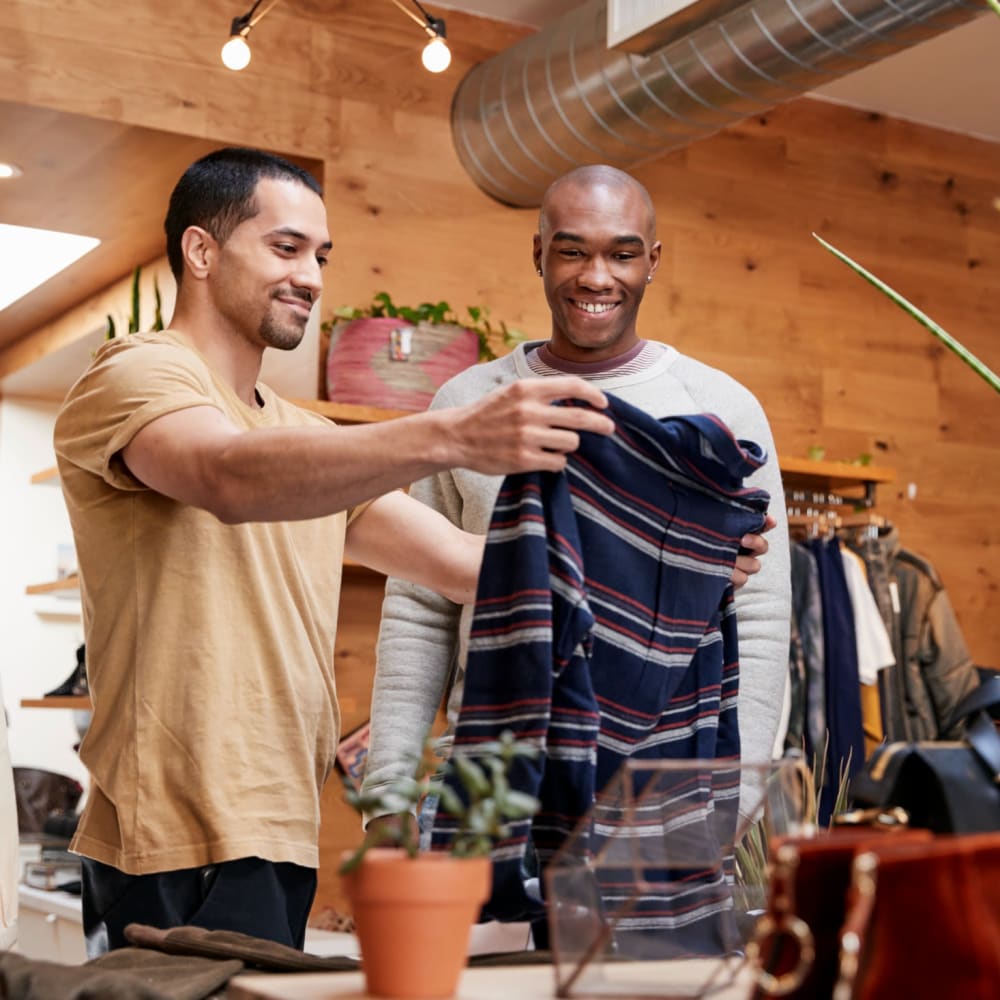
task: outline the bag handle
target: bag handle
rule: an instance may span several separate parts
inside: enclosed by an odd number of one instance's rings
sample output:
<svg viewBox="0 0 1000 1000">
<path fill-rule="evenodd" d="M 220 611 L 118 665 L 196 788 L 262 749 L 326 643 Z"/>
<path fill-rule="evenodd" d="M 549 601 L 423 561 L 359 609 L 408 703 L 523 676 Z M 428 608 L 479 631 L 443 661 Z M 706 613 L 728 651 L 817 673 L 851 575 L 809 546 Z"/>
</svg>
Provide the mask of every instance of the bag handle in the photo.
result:
<svg viewBox="0 0 1000 1000">
<path fill-rule="evenodd" d="M 847 910 L 841 931 L 838 976 L 832 995 L 833 1000 L 853 1000 L 858 982 L 863 948 L 868 935 L 874 912 L 878 865 L 878 854 L 872 851 L 866 851 L 856 855 L 852 864 L 851 884 L 848 891 Z"/>
<path fill-rule="evenodd" d="M 990 771 L 994 781 L 1000 784 L 1000 734 L 987 710 L 1000 704 L 1000 676 L 995 676 L 981 684 L 966 696 L 955 709 L 949 728 L 963 721 L 969 720 L 966 730 L 966 738 L 971 748 Z"/>
<path fill-rule="evenodd" d="M 1000 706 L 1000 674 L 982 682 L 967 695 L 962 700 L 955 709 L 949 722 L 947 728 L 950 729 L 976 712 L 983 711 Z"/>
</svg>

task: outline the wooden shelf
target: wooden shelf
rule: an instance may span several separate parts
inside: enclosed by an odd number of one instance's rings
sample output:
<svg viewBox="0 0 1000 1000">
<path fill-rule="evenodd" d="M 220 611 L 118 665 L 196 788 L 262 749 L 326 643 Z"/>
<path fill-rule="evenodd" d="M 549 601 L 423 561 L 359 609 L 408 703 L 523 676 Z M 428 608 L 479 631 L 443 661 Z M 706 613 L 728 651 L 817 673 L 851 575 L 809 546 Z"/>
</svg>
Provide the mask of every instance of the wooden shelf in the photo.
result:
<svg viewBox="0 0 1000 1000">
<path fill-rule="evenodd" d="M 59 596 L 74 597 L 79 594 L 79 576 L 75 574 L 65 578 L 48 582 L 30 585 L 26 586 L 26 594 L 31 595 L 41 595 L 54 594 Z"/>
<path fill-rule="evenodd" d="M 778 460 L 786 490 L 786 498 L 790 491 L 803 490 L 807 492 L 832 494 L 869 508 L 875 505 L 876 485 L 896 481 L 896 472 L 889 468 L 844 462 L 822 461 L 790 457 Z M 813 498 L 812 503 L 822 503 L 822 498 Z"/>
<path fill-rule="evenodd" d="M 814 480 L 827 482 L 831 484 L 884 483 L 895 481 L 896 475 L 894 470 L 885 467 L 869 466 L 844 462 L 823 461 L 795 458 L 782 458 L 779 463 L 783 476 L 807 477 Z"/>
<path fill-rule="evenodd" d="M 90 710 L 92 706 L 88 695 L 72 695 L 68 696 L 53 696 L 35 699 L 21 699 L 20 704 L 23 708 L 71 709 Z"/>
<path fill-rule="evenodd" d="M 31 476 L 30 481 L 33 485 L 38 484 L 59 486 L 60 479 L 57 467 L 53 466 L 36 473 Z"/>
<path fill-rule="evenodd" d="M 378 422 L 405 416 L 410 416 L 419 411 L 411 411 L 317 400 L 295 399 L 291 401 L 301 407 L 321 414 L 340 424 L 356 424 Z"/>
</svg>

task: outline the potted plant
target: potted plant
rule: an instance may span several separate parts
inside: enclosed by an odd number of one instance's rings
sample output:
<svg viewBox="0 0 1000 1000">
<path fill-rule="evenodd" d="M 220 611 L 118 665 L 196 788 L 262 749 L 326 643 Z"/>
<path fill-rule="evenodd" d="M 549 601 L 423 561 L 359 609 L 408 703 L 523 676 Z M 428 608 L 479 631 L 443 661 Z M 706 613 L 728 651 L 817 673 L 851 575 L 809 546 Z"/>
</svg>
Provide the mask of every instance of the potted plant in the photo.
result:
<svg viewBox="0 0 1000 1000">
<path fill-rule="evenodd" d="M 515 758 L 536 755 L 537 749 L 505 732 L 499 740 L 476 746 L 475 756 L 457 750 L 444 767 L 457 775 L 463 792 L 460 796 L 440 781 L 441 771 L 435 776 L 434 757 L 426 748 L 413 776 L 404 777 L 373 793 L 364 793 L 348 786 L 346 800 L 361 813 L 390 814 L 396 822 L 382 825 L 377 836 L 368 838 L 359 849 L 346 855 L 340 869 L 351 902 L 368 992 L 373 996 L 411 998 L 452 997 L 465 964 L 470 930 L 491 889 L 491 847 L 507 834 L 507 822 L 533 815 L 539 807 L 538 799 L 510 788 L 507 775 Z M 421 851 L 415 811 L 427 794 L 439 795 L 439 807 L 458 821 L 451 852 Z"/>
<path fill-rule="evenodd" d="M 525 336 L 501 321 L 494 326 L 487 307 L 467 306 L 465 315 L 460 317 L 446 301 L 424 302 L 415 307 L 396 305 L 388 292 L 381 291 L 366 308 L 340 307 L 320 328 L 329 335 L 325 371 L 325 397 L 331 401 L 414 410 L 425 409 L 437 388 L 453 375 L 476 362 L 496 357 L 492 344 L 498 339 L 510 347 Z"/>
</svg>

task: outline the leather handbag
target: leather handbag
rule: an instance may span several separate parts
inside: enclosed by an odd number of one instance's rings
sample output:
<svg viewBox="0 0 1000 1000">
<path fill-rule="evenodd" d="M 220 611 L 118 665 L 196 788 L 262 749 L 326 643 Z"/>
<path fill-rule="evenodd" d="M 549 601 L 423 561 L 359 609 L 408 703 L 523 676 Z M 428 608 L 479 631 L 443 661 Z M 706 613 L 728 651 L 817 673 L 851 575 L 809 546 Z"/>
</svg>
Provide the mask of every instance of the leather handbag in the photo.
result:
<svg viewBox="0 0 1000 1000">
<path fill-rule="evenodd" d="M 23 767 L 13 767 L 13 773 L 19 834 L 42 833 L 47 818 L 57 813 L 61 814 L 74 811 L 83 793 L 83 787 L 79 782 L 65 775 L 39 768 Z"/>
<path fill-rule="evenodd" d="M 994 1000 L 1000 992 L 1000 833 L 935 837 L 929 842 L 875 841 L 855 858 L 841 945 L 840 971 L 833 1000 L 880 1000 L 891 997 L 975 1000 Z"/>
<path fill-rule="evenodd" d="M 850 785 L 850 797 L 855 807 L 885 810 L 898 806 L 908 813 L 910 826 L 922 827 L 940 833 L 974 833 L 1000 830 L 1000 735 L 989 710 L 1000 704 L 1000 677 L 992 677 L 972 692 L 960 703 L 948 728 L 958 723 L 965 723 L 965 740 L 950 742 L 889 743 L 877 748 Z"/>
<path fill-rule="evenodd" d="M 797 1000 L 830 1000 L 837 979 L 841 931 L 845 918 L 845 906 L 855 855 L 881 843 L 929 843 L 933 836 L 928 830 L 914 830 L 892 825 L 892 814 L 875 821 L 884 825 L 860 828 L 837 827 L 810 837 L 789 837 L 776 840 L 771 851 L 771 875 L 767 911 L 757 924 L 747 954 L 757 982 L 752 1000 L 781 997 Z"/>
</svg>

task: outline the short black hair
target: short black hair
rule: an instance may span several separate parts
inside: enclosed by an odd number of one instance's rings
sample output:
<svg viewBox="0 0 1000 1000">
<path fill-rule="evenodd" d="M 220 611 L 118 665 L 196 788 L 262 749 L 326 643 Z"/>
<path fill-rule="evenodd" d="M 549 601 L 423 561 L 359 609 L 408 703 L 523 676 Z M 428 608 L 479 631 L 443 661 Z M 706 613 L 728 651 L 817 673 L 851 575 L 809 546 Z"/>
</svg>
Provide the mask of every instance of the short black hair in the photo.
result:
<svg viewBox="0 0 1000 1000">
<path fill-rule="evenodd" d="M 208 231 L 219 244 L 224 243 L 238 225 L 257 214 L 258 208 L 254 196 L 259 181 L 264 178 L 285 179 L 302 183 L 322 197 L 322 187 L 312 175 L 302 168 L 274 154 L 247 147 L 228 147 L 213 152 L 197 160 L 185 171 L 172 192 L 164 224 L 169 265 L 179 286 L 183 275 L 182 235 L 189 226 L 198 226 Z"/>
</svg>

